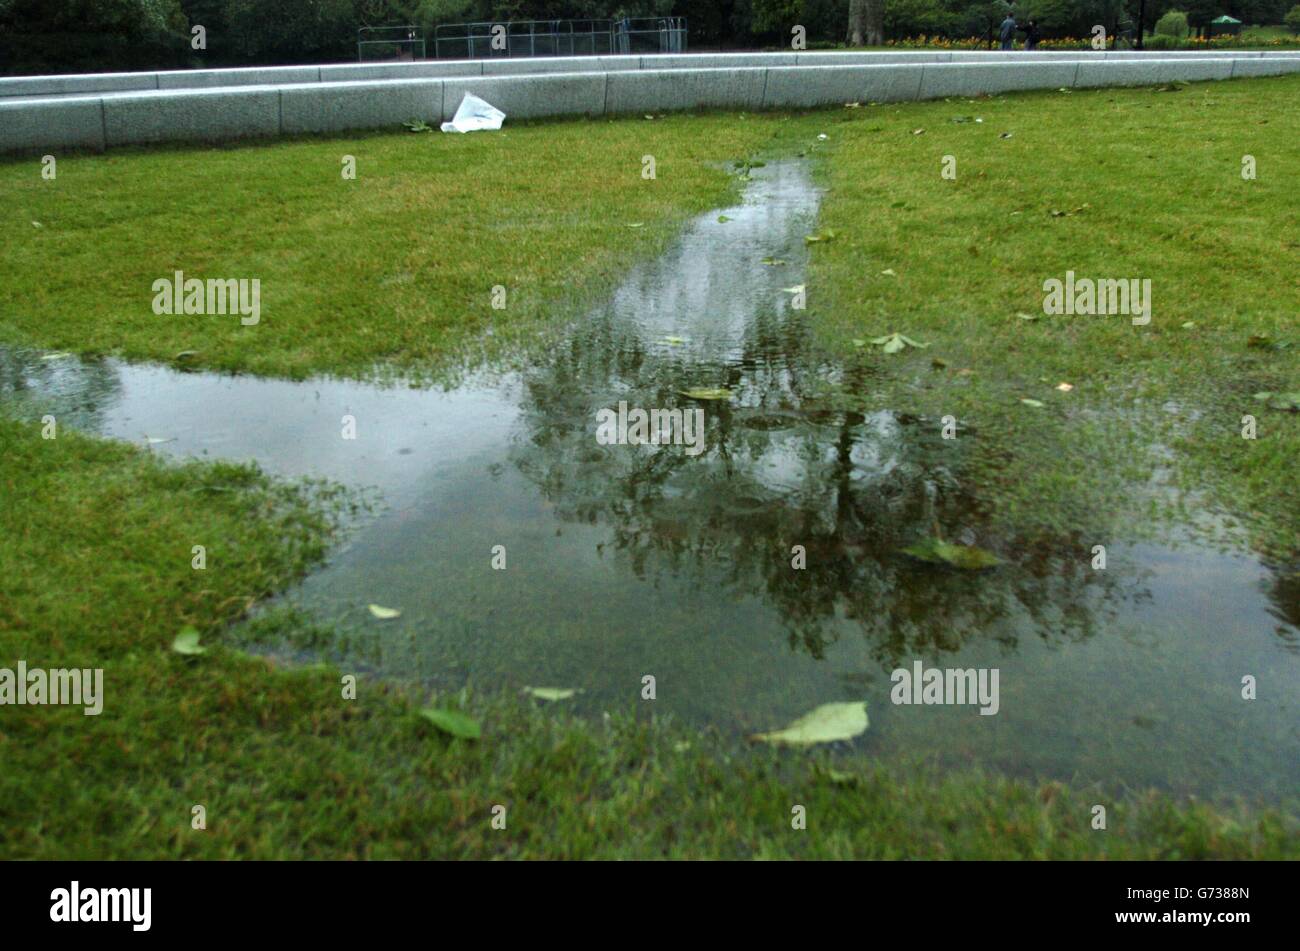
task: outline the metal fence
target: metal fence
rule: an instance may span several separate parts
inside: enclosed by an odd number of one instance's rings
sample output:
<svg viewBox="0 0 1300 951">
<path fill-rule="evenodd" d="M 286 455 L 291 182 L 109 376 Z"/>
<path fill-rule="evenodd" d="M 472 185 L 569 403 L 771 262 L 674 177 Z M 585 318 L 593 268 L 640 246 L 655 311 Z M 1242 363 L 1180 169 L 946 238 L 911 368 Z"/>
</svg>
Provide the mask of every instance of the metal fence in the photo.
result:
<svg viewBox="0 0 1300 951">
<path fill-rule="evenodd" d="M 685 17 L 669 17 L 665 18 L 626 18 L 614 24 L 617 52 L 625 54 L 636 53 L 684 53 L 687 46 L 687 26 Z"/>
<path fill-rule="evenodd" d="M 524 58 L 530 57 L 672 52 L 684 52 L 687 44 L 685 17 L 612 20 L 541 20 L 462 23 L 440 25 L 435 28 L 434 55 L 438 58 L 465 58 L 472 59 L 501 57 Z"/>
<path fill-rule="evenodd" d="M 400 26 L 368 27 L 359 28 L 357 45 L 359 61 L 363 62 L 426 59 L 426 46 L 422 31 L 418 26 L 408 25 Z"/>
</svg>

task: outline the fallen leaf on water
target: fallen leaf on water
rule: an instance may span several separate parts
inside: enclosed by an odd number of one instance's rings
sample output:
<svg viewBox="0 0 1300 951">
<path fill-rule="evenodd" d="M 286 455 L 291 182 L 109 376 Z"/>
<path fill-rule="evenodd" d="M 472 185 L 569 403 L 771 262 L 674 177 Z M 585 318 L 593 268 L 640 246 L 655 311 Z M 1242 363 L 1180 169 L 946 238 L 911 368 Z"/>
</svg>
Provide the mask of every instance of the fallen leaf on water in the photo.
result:
<svg viewBox="0 0 1300 951">
<path fill-rule="evenodd" d="M 371 603 L 368 607 L 371 614 L 378 619 L 393 619 L 399 617 L 402 613 L 400 609 L 394 609 Z"/>
<path fill-rule="evenodd" d="M 805 292 L 805 285 L 801 284 L 790 287 L 782 288 L 783 292 L 794 294 L 801 294 Z"/>
<path fill-rule="evenodd" d="M 673 336 L 668 336 L 663 338 L 663 342 L 672 345 L 681 345 L 686 342 L 684 338 Z"/>
<path fill-rule="evenodd" d="M 948 543 L 936 538 L 927 538 L 901 550 L 906 554 L 925 562 L 946 564 L 964 570 L 979 570 L 996 566 L 1002 563 L 1001 559 L 989 551 L 976 547 Z"/>
<path fill-rule="evenodd" d="M 803 746 L 850 739 L 864 733 L 869 725 L 865 702 L 826 703 L 796 720 L 783 730 L 751 735 L 749 740 L 782 745 Z"/>
<path fill-rule="evenodd" d="M 718 223 L 725 223 L 730 221 L 733 219 L 729 216 L 725 215 L 719 215 L 717 219 Z"/>
<path fill-rule="evenodd" d="M 64 359 L 72 355 L 67 352 L 51 352 L 53 353 L 46 354 L 41 357 L 41 360 L 46 361 L 51 361 Z"/>
<path fill-rule="evenodd" d="M 780 266 L 788 263 L 786 260 L 773 257 L 766 257 L 761 260 L 762 264 L 769 266 Z"/>
<path fill-rule="evenodd" d="M 524 686 L 523 691 L 536 698 L 547 701 L 557 701 L 571 698 L 580 691 L 576 688 L 557 688 Z"/>
<path fill-rule="evenodd" d="M 481 734 L 480 726 L 476 720 L 458 711 L 429 707 L 420 710 L 420 715 L 429 721 L 440 730 L 455 737 L 466 739 L 478 739 Z"/>
<path fill-rule="evenodd" d="M 678 391 L 681 395 L 687 396 L 689 398 L 700 400 L 727 400 L 731 399 L 733 395 L 731 391 L 724 388 L 698 388 L 694 389 Z"/>
</svg>

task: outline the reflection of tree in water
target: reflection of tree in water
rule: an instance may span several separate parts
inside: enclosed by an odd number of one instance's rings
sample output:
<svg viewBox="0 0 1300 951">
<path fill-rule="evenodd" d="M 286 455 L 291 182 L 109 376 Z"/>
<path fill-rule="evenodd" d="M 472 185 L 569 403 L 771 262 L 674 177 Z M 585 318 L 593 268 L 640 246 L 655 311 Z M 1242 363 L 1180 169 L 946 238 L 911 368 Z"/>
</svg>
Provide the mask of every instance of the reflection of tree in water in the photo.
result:
<svg viewBox="0 0 1300 951">
<path fill-rule="evenodd" d="M 1269 565 L 1271 577 L 1265 590 L 1271 605 L 1270 612 L 1280 623 L 1275 632 L 1282 641 L 1285 649 L 1293 653 L 1300 653 L 1300 562 Z"/>
<path fill-rule="evenodd" d="M 122 385 L 118 373 L 104 360 L 83 360 L 67 356 L 48 360 L 37 352 L 0 347 L 0 398 L 9 414 L 23 418 L 53 415 L 62 424 L 92 431 L 102 428 L 102 411 L 119 397 Z"/>
<path fill-rule="evenodd" d="M 829 382 L 858 394 L 870 388 L 868 365 L 834 366 L 810 352 L 797 318 L 767 315 L 753 320 L 738 352 L 725 363 L 694 359 L 689 348 L 646 343 L 631 328 L 600 315 L 524 378 L 523 433 L 512 454 L 519 470 L 536 483 L 562 520 L 611 525 L 615 546 L 639 577 L 652 580 L 664 573 L 765 598 L 783 617 L 792 645 L 819 658 L 846 622 L 861 629 L 887 668 L 903 658 L 958 649 L 974 632 L 994 630 L 1003 619 L 1024 617 L 1043 639 L 1071 641 L 1089 637 L 1114 590 L 1117 574 L 1091 571 L 1084 543 L 1070 538 L 1053 547 L 988 536 L 975 501 L 964 493 L 959 475 L 961 443 L 941 440 L 939 422 L 884 412 L 866 414 L 827 408 L 813 396 Z M 595 441 L 595 412 L 625 399 L 630 407 L 689 408 L 699 405 L 678 392 L 693 386 L 725 386 L 735 392 L 734 401 L 705 403 L 707 449 L 694 458 L 676 446 L 602 446 Z M 991 547 L 1011 564 L 976 574 L 936 569 L 898 554 L 898 549 L 938 529 L 946 539 Z M 791 568 L 793 545 L 807 548 L 806 570 Z"/>
</svg>

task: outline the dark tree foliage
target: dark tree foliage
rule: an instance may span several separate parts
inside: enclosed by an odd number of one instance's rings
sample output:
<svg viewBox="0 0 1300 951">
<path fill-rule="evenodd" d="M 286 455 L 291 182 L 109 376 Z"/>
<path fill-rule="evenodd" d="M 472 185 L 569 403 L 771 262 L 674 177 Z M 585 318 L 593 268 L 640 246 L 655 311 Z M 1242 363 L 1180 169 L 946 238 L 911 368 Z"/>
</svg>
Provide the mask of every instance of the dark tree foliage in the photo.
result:
<svg viewBox="0 0 1300 951">
<path fill-rule="evenodd" d="M 870 44 L 882 28 L 885 40 L 924 35 L 950 37 L 989 36 L 1009 8 L 1021 21 L 1033 16 L 1045 37 L 1087 37 L 1098 23 L 1112 33 L 1120 23 L 1136 21 L 1138 0 L 877 0 L 0 0 L 0 73 L 41 73 L 170 68 L 189 66 L 263 65 L 355 60 L 358 27 L 415 24 L 430 38 L 437 24 L 482 21 L 678 16 L 687 17 L 691 49 L 744 49 L 789 47 L 792 27 L 803 26 L 810 48 L 842 44 L 859 34 Z M 1194 31 L 1224 12 L 1250 23 L 1280 23 L 1295 0 L 1150 0 L 1146 4 L 1146 29 L 1171 8 L 1186 11 Z M 197 24 L 205 28 L 206 49 L 192 49 L 190 29 Z"/>
</svg>

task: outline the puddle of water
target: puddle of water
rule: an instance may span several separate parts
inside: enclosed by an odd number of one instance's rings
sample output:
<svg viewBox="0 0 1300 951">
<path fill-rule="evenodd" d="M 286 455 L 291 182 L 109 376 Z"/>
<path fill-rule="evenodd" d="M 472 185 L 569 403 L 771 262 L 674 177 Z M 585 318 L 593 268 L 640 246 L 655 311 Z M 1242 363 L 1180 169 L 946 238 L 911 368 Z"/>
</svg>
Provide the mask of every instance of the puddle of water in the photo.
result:
<svg viewBox="0 0 1300 951">
<path fill-rule="evenodd" d="M 286 600 L 338 625 L 340 663 L 451 688 L 463 683 L 581 687 L 580 709 L 641 708 L 642 677 L 656 677 L 655 711 L 740 733 L 779 726 L 823 702 L 867 698 L 873 726 L 856 746 L 878 760 L 929 754 L 941 763 L 1101 784 L 1110 791 L 1153 784 L 1181 793 L 1276 799 L 1300 785 L 1300 583 L 1243 555 L 1112 543 L 1107 571 L 1093 571 L 1076 543 L 1049 550 L 987 536 L 960 479 L 960 449 L 941 441 L 934 420 L 836 411 L 817 398 L 829 380 L 858 392 L 872 385 L 864 365 L 844 366 L 815 353 L 786 287 L 801 284 L 819 196 L 800 163 L 773 163 L 757 172 L 742 205 L 700 217 L 666 256 L 634 269 L 609 301 L 516 371 L 472 377 L 443 392 L 332 381 L 282 382 L 0 351 L 0 396 L 24 415 L 56 414 L 66 422 L 119 439 L 162 439 L 155 452 L 259 461 L 268 471 L 379 486 L 387 508 Z M 1000 711 L 981 717 L 975 707 L 893 706 L 888 673 L 919 660 L 930 666 L 999 668 Z M 595 414 L 622 401 L 640 408 L 704 408 L 706 449 L 695 457 L 680 446 L 600 445 Z M 896 552 L 938 524 L 947 538 L 996 548 L 1009 564 L 975 575 L 931 569 Z M 731 389 L 734 401 L 693 401 L 682 389 Z M 376 622 L 364 609 L 371 602 L 402 608 L 399 620 Z M 1242 676 L 1259 680 L 1259 700 L 1240 699 Z M 794 545 L 807 549 L 807 569 L 790 567 Z M 357 439 L 341 438 L 344 415 L 356 417 Z M 506 570 L 491 568 L 496 545 L 506 546 Z"/>
</svg>

